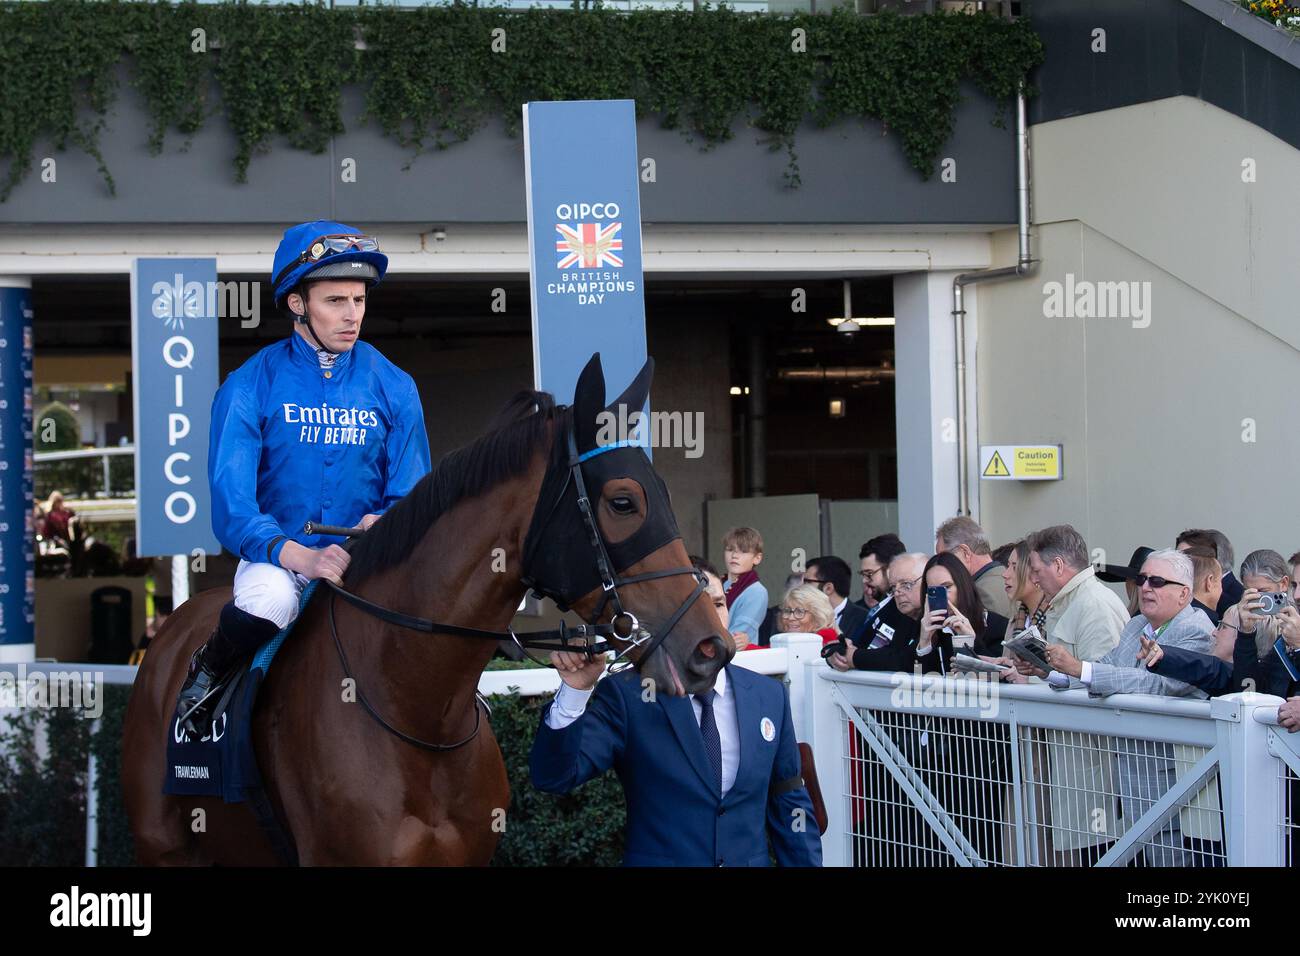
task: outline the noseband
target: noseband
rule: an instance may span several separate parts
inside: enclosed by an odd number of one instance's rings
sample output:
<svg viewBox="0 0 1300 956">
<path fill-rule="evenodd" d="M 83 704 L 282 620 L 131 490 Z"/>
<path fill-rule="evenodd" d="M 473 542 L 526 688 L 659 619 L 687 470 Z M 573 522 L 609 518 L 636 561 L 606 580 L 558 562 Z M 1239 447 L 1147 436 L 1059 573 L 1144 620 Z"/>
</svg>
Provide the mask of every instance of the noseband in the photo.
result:
<svg viewBox="0 0 1300 956">
<path fill-rule="evenodd" d="M 436 753 L 459 749 L 477 737 L 487 702 L 476 689 L 476 716 L 473 731 L 462 740 L 448 744 L 425 742 L 390 725 L 359 690 L 337 632 L 333 600 L 337 595 L 369 615 L 408 630 L 511 642 L 525 652 L 527 648 L 585 653 L 589 658 L 612 649 L 618 652 L 609 667 L 611 674 L 641 662 L 658 648 L 708 586 L 704 574 L 691 566 L 620 577 L 599 527 L 588 493 L 582 467 L 585 462 L 619 448 L 633 447 L 628 441 L 601 446 L 579 455 L 572 423 L 565 429 L 566 450 L 565 475 L 542 518 L 543 499 L 539 493 L 526 541 L 521 581 L 538 596 L 551 599 L 562 611 L 568 611 L 573 600 L 592 590 L 588 587 L 575 596 L 568 587 L 548 585 L 543 579 L 547 571 L 534 568 L 543 551 L 545 532 L 552 524 L 571 485 L 575 489 L 577 507 L 602 591 L 598 604 L 582 625 L 568 628 L 562 620 L 556 629 L 519 634 L 512 630 L 496 631 L 443 623 L 390 610 L 326 580 L 331 590 L 328 611 L 331 633 L 346 677 L 353 680 L 358 702 L 384 728 L 407 743 Z M 654 634 L 644 628 L 637 616 L 625 608 L 618 587 L 684 574 L 692 575 L 696 580 L 695 588 Z M 359 531 L 308 523 L 307 533 L 356 536 Z M 656 531 L 678 537 L 670 509 L 666 516 L 656 515 L 655 520 L 669 523 Z M 658 546 L 622 562 L 625 568 L 643 558 Z M 542 484 L 543 491 L 552 481 L 553 469 L 549 468 Z M 597 623 L 611 605 L 613 614 L 607 623 Z M 642 649 L 636 663 L 627 657 L 636 648 Z M 610 641 L 626 644 L 620 651 Z"/>
<path fill-rule="evenodd" d="M 643 648 L 638 661 L 642 661 L 660 645 L 707 587 L 706 577 L 694 567 L 680 567 L 624 577 L 619 575 L 599 527 L 587 488 L 582 466 L 584 462 L 619 448 L 636 447 L 627 441 L 598 447 L 582 454 L 577 451 L 574 429 L 566 429 L 567 456 L 567 475 L 544 518 L 538 524 L 536 509 L 525 549 L 521 579 L 537 596 L 550 599 L 563 611 L 569 610 L 571 596 L 538 580 L 546 573 L 533 570 L 545 535 L 572 483 L 576 493 L 576 505 L 586 533 L 587 545 L 595 557 L 595 567 L 602 593 L 584 628 L 597 636 L 609 637 L 626 644 L 611 663 L 611 672 L 633 664 L 627 655 L 635 649 Z M 625 609 L 618 587 L 684 574 L 696 578 L 696 588 L 653 634 L 643 628 L 636 615 Z M 588 654 L 604 653 L 611 646 L 602 641 L 590 647 Z M 672 521 L 669 510 L 666 516 L 647 514 L 646 520 Z M 608 624 L 597 623 L 611 604 L 613 613 Z M 626 567 L 647 555 L 641 554 L 624 563 Z M 669 529 L 673 538 L 678 537 L 674 522 Z M 526 643 L 516 638 L 521 647 Z"/>
</svg>

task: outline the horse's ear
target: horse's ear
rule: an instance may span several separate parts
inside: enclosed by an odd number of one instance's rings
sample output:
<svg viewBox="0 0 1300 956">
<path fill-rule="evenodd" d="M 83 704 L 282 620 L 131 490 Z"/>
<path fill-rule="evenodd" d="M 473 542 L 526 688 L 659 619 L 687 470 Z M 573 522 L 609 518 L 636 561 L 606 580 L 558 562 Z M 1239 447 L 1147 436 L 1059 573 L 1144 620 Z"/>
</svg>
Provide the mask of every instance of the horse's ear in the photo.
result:
<svg viewBox="0 0 1300 956">
<path fill-rule="evenodd" d="M 597 416 L 604 406 L 605 396 L 605 382 L 599 352 L 595 352 L 580 374 L 574 392 L 573 409 L 576 444 L 579 452 L 588 451 L 596 447 Z"/>
<path fill-rule="evenodd" d="M 635 411 L 641 411 L 645 406 L 654 372 L 654 361 L 652 357 L 647 357 L 646 362 L 622 394 L 609 405 L 607 409 L 617 414 L 619 404 L 626 405 L 628 415 Z"/>
</svg>

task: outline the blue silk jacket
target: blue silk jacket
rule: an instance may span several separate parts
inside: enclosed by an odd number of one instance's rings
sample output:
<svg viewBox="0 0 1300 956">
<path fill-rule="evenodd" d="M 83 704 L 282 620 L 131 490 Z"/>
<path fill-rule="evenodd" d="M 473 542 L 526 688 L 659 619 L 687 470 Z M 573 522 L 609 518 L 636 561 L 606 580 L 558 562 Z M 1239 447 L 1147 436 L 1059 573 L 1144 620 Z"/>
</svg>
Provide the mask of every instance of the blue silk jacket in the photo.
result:
<svg viewBox="0 0 1300 956">
<path fill-rule="evenodd" d="M 353 527 L 367 513 L 380 514 L 409 491 L 430 469 L 430 455 L 421 402 L 413 379 L 366 342 L 357 341 L 351 350 L 339 354 L 331 369 L 321 369 L 315 349 L 296 333 L 259 351 L 227 378 L 214 397 L 209 448 L 209 469 L 214 533 L 228 551 L 250 561 L 276 563 L 287 538 L 309 547 L 320 547 L 343 539 L 302 533 L 306 521 Z"/>
</svg>

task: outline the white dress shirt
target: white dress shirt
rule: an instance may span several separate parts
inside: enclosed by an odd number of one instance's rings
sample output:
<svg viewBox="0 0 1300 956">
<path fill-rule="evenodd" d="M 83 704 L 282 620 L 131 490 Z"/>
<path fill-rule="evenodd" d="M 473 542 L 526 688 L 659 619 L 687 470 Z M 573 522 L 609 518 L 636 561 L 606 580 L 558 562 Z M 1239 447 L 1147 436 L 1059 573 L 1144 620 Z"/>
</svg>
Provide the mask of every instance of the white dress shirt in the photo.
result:
<svg viewBox="0 0 1300 956">
<path fill-rule="evenodd" d="M 736 780 L 740 756 L 739 730 L 734 695 L 728 692 L 725 667 L 719 670 L 714 687 L 716 694 L 713 703 L 714 716 L 720 738 L 722 759 L 722 792 L 725 796 Z M 546 725 L 555 730 L 564 729 L 583 714 L 594 688 L 584 691 L 577 690 L 563 681 L 546 716 Z M 701 719 L 702 705 L 692 695 L 691 702 L 697 725 Z"/>
<path fill-rule="evenodd" d="M 837 628 L 839 627 L 842 613 L 848 602 L 848 598 L 846 597 L 834 608 L 834 621 Z"/>
</svg>

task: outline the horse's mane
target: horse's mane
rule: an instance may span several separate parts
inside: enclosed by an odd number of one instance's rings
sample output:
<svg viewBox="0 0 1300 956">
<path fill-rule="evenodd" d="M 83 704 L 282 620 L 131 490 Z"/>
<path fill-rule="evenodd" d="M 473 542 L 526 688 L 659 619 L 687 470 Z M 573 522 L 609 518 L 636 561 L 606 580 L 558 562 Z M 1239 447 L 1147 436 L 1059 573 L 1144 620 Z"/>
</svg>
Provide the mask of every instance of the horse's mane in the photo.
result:
<svg viewBox="0 0 1300 956">
<path fill-rule="evenodd" d="M 525 471 L 537 449 L 545 439 L 547 423 L 555 420 L 559 436 L 572 414 L 571 409 L 557 406 L 551 393 L 524 389 L 511 398 L 490 424 L 488 432 L 467 445 L 446 454 L 430 472 L 384 514 L 382 520 L 359 538 L 350 550 L 350 562 L 344 580 L 351 585 L 405 560 L 433 523 L 462 499 L 478 495 Z M 552 451 L 563 451 L 561 442 L 556 442 Z"/>
</svg>

